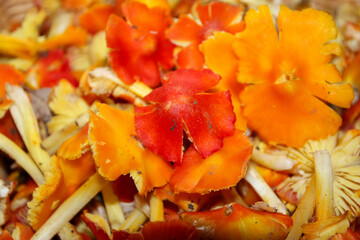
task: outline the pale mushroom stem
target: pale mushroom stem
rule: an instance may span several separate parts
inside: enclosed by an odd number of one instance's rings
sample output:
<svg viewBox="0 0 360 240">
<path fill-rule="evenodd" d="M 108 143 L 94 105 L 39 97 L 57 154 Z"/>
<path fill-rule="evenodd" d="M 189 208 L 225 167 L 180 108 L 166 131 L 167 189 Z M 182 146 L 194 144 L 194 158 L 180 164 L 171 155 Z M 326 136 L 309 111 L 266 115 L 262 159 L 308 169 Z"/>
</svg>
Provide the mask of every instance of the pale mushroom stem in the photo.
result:
<svg viewBox="0 0 360 240">
<path fill-rule="evenodd" d="M 99 192 L 108 182 L 97 173 L 92 176 L 79 188 L 67 199 L 63 202 L 46 222 L 41 227 L 34 235 L 30 240 L 45 240 L 50 239 L 59 232 L 60 229 L 69 221 Z"/>
<path fill-rule="evenodd" d="M 265 181 L 255 168 L 254 163 L 249 162 L 247 172 L 245 176 L 245 178 L 248 182 L 254 189 L 264 202 L 265 202 L 271 207 L 275 208 L 279 213 L 286 214 L 288 213 L 286 208 L 282 201 L 281 201 L 270 187 Z"/>
<path fill-rule="evenodd" d="M 5 153 L 11 158 L 27 172 L 32 178 L 36 183 L 37 185 L 41 185 L 45 180 L 42 173 L 41 172 L 34 162 L 23 150 L 12 141 L 2 134 L 0 132 L 0 150 Z"/>
<path fill-rule="evenodd" d="M 138 81 L 136 81 L 136 82 L 129 86 L 129 90 L 141 98 L 143 98 L 147 95 L 152 91 L 152 89 L 142 82 Z"/>
<path fill-rule="evenodd" d="M 150 221 L 164 221 L 164 208 L 163 201 L 157 197 L 156 196 L 155 194 L 152 194 L 150 198 Z"/>
<path fill-rule="evenodd" d="M 315 201 L 316 206 L 315 211 L 316 209 L 316 217 L 317 221 L 318 221 L 332 217 L 333 195 L 333 178 L 331 160 L 330 154 L 326 151 L 317 151 L 313 153 L 315 159 L 314 162 L 315 168 L 316 190 L 316 203 Z"/>
<path fill-rule="evenodd" d="M 302 234 L 302 226 L 307 223 L 309 219 L 313 216 L 313 214 L 315 207 L 315 176 L 313 176 L 304 195 L 301 200 L 296 210 L 292 216 L 293 221 L 293 225 L 286 239 L 287 240 L 289 240 L 300 239 L 300 238 Z"/>
<path fill-rule="evenodd" d="M 251 158 L 254 162 L 258 163 L 258 164 L 273 170 L 278 171 L 291 170 L 295 164 L 296 162 L 292 159 L 286 156 L 287 155 L 274 154 L 270 154 L 264 153 L 254 148 L 253 151 Z"/>
<path fill-rule="evenodd" d="M 25 91 L 19 86 L 11 85 L 6 83 L 6 89 L 7 97 L 13 101 L 13 103 L 10 109 L 11 114 L 18 130 L 31 156 L 42 172 L 44 173 L 48 170 L 50 161 L 50 156 L 46 151 L 42 149 L 41 144 L 41 139 L 38 125 L 37 120 L 29 99 Z"/>
<path fill-rule="evenodd" d="M 235 187 L 231 187 L 231 188 L 227 190 L 223 190 L 222 193 L 223 196 L 225 200 L 229 203 L 233 203 L 233 202 L 241 204 L 243 206 L 248 207 L 248 206 L 241 196 L 240 196 Z"/>
<path fill-rule="evenodd" d="M 103 188 L 102 193 L 102 194 L 107 215 L 111 228 L 117 230 L 120 226 L 125 220 L 125 217 L 118 199 L 114 192 L 112 187 L 110 183 Z"/>
<path fill-rule="evenodd" d="M 136 208 L 120 227 L 119 230 L 124 230 L 130 233 L 136 232 L 147 219 L 147 217 L 141 210 L 137 209 Z"/>
</svg>

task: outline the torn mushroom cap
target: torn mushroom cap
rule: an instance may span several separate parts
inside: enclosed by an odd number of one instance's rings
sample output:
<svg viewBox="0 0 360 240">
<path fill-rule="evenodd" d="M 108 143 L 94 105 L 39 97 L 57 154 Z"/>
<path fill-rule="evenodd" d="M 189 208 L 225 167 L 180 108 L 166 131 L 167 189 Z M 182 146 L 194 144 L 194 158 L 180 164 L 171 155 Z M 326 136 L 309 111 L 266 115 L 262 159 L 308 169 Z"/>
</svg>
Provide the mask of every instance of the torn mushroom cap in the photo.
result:
<svg viewBox="0 0 360 240">
<path fill-rule="evenodd" d="M 281 239 L 285 238 L 292 223 L 291 217 L 277 213 L 271 213 L 253 210 L 254 209 L 247 208 L 239 204 L 233 203 L 219 209 L 205 212 L 196 212 L 192 213 L 186 212 L 180 214 L 181 219 L 190 223 L 197 228 L 201 236 L 205 239 Z"/>
<path fill-rule="evenodd" d="M 326 150 L 330 153 L 333 172 L 333 194 L 335 215 L 339 216 L 343 214 L 347 211 L 350 211 L 352 217 L 358 217 L 360 214 L 360 198 L 356 193 L 360 188 L 360 160 L 359 156 L 360 140 L 360 130 L 351 130 L 346 133 L 342 139 L 337 143 L 337 136 L 331 136 L 324 140 L 316 141 L 308 141 L 304 147 L 296 149 L 277 146 L 280 149 L 288 152 L 288 156 L 294 159 L 298 164 L 296 168 L 296 171 L 293 176 L 287 179 L 278 186 L 277 190 L 279 194 L 286 193 L 290 194 L 295 192 L 297 200 L 301 199 L 304 194 L 307 187 L 314 172 L 314 158 L 311 153 L 317 150 Z"/>
<path fill-rule="evenodd" d="M 234 124 L 236 119 L 231 101 L 231 95 L 229 91 L 218 92 L 214 93 L 206 93 L 206 91 L 213 87 L 220 81 L 221 77 L 208 69 L 204 69 L 200 71 L 192 69 L 179 69 L 166 75 L 162 81 L 163 85 L 153 90 L 145 99 L 154 104 L 144 107 L 135 107 L 135 119 L 136 131 L 143 145 L 170 162 L 181 162 L 183 151 L 183 132 L 185 131 L 189 139 L 194 145 L 196 149 L 204 158 L 221 149 L 225 137 L 234 135 Z"/>
<path fill-rule="evenodd" d="M 89 132 L 89 139 L 95 162 L 98 168 L 98 172 L 105 178 L 112 181 L 116 179 L 121 175 L 130 173 L 135 182 L 140 194 L 145 194 L 154 187 L 159 187 L 164 185 L 169 181 L 172 171 L 171 166 L 161 158 L 144 148 L 138 140 L 136 135 L 133 117 L 132 113 L 115 109 L 105 104 L 97 105 L 99 112 L 96 116 L 94 113 L 90 113 Z"/>
<path fill-rule="evenodd" d="M 91 152 L 87 152 L 79 158 L 74 160 L 67 160 L 54 155 L 51 160 L 51 167 L 45 174 L 45 183 L 36 189 L 33 195 L 33 200 L 28 203 L 29 208 L 28 219 L 31 225 L 35 229 L 39 229 L 42 224 L 46 221 L 61 203 L 65 200 L 82 184 L 92 175 L 95 173 L 95 167 Z"/>
<path fill-rule="evenodd" d="M 228 188 L 235 185 L 245 176 L 247 163 L 252 153 L 252 145 L 247 136 L 243 132 L 236 130 L 233 136 L 228 137 L 223 140 L 223 146 L 221 149 L 205 159 L 202 158 L 193 145 L 185 152 L 182 162 L 176 166 L 170 180 L 170 186 L 174 189 L 175 193 L 181 192 L 205 194 L 211 191 L 215 191 Z"/>
<path fill-rule="evenodd" d="M 88 111 L 89 107 L 85 100 L 80 97 L 77 93 L 75 89 L 69 82 L 65 80 L 61 80 L 57 86 L 53 88 L 52 92 L 50 96 L 49 106 L 51 110 L 55 116 L 51 118 L 51 119 L 47 124 L 50 134 L 59 131 L 72 122 L 73 122 L 81 115 Z"/>
<path fill-rule="evenodd" d="M 83 154 L 89 150 L 90 150 L 90 144 L 88 138 L 88 132 L 89 126 L 87 123 L 80 131 L 73 136 L 66 140 L 60 147 L 57 153 L 58 156 L 65 159 L 69 160 L 73 160 L 79 158 Z"/>
<path fill-rule="evenodd" d="M 165 31 L 173 20 L 170 15 L 165 9 L 157 7 L 153 8 L 149 8 L 144 4 L 133 1 L 122 3 L 122 9 L 127 21 L 113 14 L 110 17 L 106 27 L 106 36 L 107 46 L 112 49 L 109 54 L 109 60 L 110 64 L 121 80 L 129 84 L 139 80 L 151 87 L 155 87 L 160 84 L 161 78 L 160 67 L 164 70 L 170 70 L 174 65 L 174 61 L 173 50 L 175 46 L 165 37 Z M 152 22 L 147 20 L 152 18 Z"/>
</svg>

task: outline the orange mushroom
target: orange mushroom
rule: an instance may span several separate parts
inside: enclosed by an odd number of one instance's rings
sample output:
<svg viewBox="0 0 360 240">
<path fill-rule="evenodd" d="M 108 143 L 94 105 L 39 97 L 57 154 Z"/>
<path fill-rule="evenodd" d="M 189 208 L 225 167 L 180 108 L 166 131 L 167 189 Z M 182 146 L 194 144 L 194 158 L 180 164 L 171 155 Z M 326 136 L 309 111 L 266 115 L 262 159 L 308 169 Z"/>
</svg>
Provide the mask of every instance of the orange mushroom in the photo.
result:
<svg viewBox="0 0 360 240">
<path fill-rule="evenodd" d="M 279 36 L 274 25 L 269 8 L 261 5 L 258 12 L 252 9 L 248 11 L 245 18 L 246 28 L 243 32 L 236 34 L 236 40 L 233 45 L 236 54 L 239 59 L 239 65 L 237 78 L 239 82 L 253 84 L 246 87 L 240 97 L 244 105 L 243 113 L 248 122 L 248 126 L 259 134 L 266 141 L 298 147 L 302 146 L 308 139 L 318 139 L 326 137 L 330 134 L 335 134 L 341 123 L 341 117 L 327 105 L 323 101 L 345 108 L 349 107 L 353 98 L 353 90 L 350 84 L 341 84 L 341 76 L 334 65 L 330 63 L 333 54 L 339 54 L 340 48 L 338 43 L 327 43 L 336 38 L 337 32 L 336 26 L 331 16 L 326 13 L 312 9 L 308 9 L 301 11 L 293 11 L 284 6 L 281 6 L 278 20 Z"/>
<path fill-rule="evenodd" d="M 172 19 L 167 11 L 163 8 L 159 7 L 149 8 L 144 4 L 137 2 L 127 2 L 122 5 L 123 12 L 127 21 L 115 15 L 110 16 L 106 29 L 106 36 L 107 46 L 112 49 L 109 54 L 109 60 L 112 67 L 119 77 L 127 84 L 133 84 L 137 79 L 152 87 L 159 85 L 161 78 L 160 69 L 169 70 L 174 66 L 173 57 L 173 52 L 174 46 L 165 36 L 165 31 Z"/>
<path fill-rule="evenodd" d="M 105 104 L 98 104 L 99 113 L 95 116 L 94 112 L 90 114 L 89 129 L 89 139 L 95 162 L 98 168 L 98 172 L 106 179 L 112 181 L 116 179 L 121 175 L 130 174 L 134 180 L 140 194 L 145 194 L 155 187 L 159 187 L 164 185 L 169 181 L 172 170 L 169 164 L 159 157 L 143 147 L 137 138 L 133 121 L 133 113 L 115 109 Z M 153 174 L 156 172 L 161 172 L 161 174 Z"/>
<path fill-rule="evenodd" d="M 220 149 L 223 145 L 222 138 L 233 135 L 234 131 L 235 114 L 233 112 L 233 108 L 229 91 L 213 93 L 205 93 L 205 91 L 214 86 L 220 81 L 220 76 L 207 69 L 200 71 L 192 69 L 179 69 L 166 75 L 162 82 L 164 85 L 152 91 L 145 99 L 154 104 L 144 107 L 135 107 L 135 119 L 136 131 L 142 143 L 146 147 L 155 153 L 160 155 L 168 161 L 175 162 L 181 162 L 183 151 L 183 131 L 185 131 L 190 141 L 193 142 L 195 148 L 204 158 L 209 156 Z M 168 139 L 164 143 L 163 139 Z"/>
<path fill-rule="evenodd" d="M 244 89 L 246 85 L 236 81 L 236 75 L 238 67 L 238 59 L 233 49 L 232 45 L 236 39 L 234 35 L 226 32 L 214 32 L 213 37 L 208 39 L 202 43 L 199 47 L 204 56 L 206 66 L 213 71 L 218 74 L 222 77 L 221 81 L 215 87 L 216 90 L 230 90 L 235 113 L 236 117 L 235 127 L 240 130 L 245 131 L 246 129 L 246 121 L 241 112 L 241 104 L 239 96 L 240 92 Z"/>
<path fill-rule="evenodd" d="M 291 217 L 282 214 L 257 211 L 243 206 L 239 204 L 234 203 L 225 206 L 225 207 L 210 211 L 202 212 L 185 212 L 180 214 L 181 219 L 190 223 L 196 227 L 203 239 L 275 239 L 283 239 L 285 238 L 292 223 Z"/>
<path fill-rule="evenodd" d="M 193 145 L 185 152 L 182 163 L 176 166 L 170 180 L 170 186 L 174 189 L 175 193 L 181 192 L 205 194 L 211 191 L 215 191 L 228 188 L 235 185 L 245 176 L 247 163 L 250 158 L 252 151 L 252 145 L 246 135 L 239 131 L 235 131 L 234 135 L 224 139 L 224 144 L 222 148 L 212 155 L 205 159 L 202 158 Z"/>
</svg>

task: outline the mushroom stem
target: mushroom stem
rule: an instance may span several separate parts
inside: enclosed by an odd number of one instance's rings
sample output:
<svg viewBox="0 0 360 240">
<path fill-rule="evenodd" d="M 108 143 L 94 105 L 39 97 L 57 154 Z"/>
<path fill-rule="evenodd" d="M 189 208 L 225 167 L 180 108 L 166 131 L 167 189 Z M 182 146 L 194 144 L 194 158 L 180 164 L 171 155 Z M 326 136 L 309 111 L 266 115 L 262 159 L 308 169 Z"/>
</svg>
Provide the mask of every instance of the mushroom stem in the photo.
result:
<svg viewBox="0 0 360 240">
<path fill-rule="evenodd" d="M 323 151 L 317 151 L 313 153 L 315 160 L 314 159 L 315 170 L 316 192 L 316 217 L 317 221 L 318 221 L 332 217 L 333 199 L 333 178 L 331 160 L 329 153 L 325 150 Z"/>
<path fill-rule="evenodd" d="M 67 199 L 62 203 L 52 215 L 44 224 L 34 235 L 30 240 L 45 240 L 50 239 L 69 221 L 104 187 L 108 182 L 97 173 L 92 176 L 79 188 Z"/>
<path fill-rule="evenodd" d="M 51 155 L 56 153 L 62 143 L 72 136 L 76 134 L 89 120 L 89 116 L 88 113 L 83 113 L 85 114 L 80 115 L 77 119 L 69 124 L 65 127 L 59 131 L 55 132 L 45 139 L 42 143 L 43 148 Z"/>
<path fill-rule="evenodd" d="M 135 209 L 131 214 L 120 227 L 119 230 L 125 230 L 129 232 L 130 233 L 132 233 L 140 229 L 140 225 L 144 223 L 147 219 L 146 215 L 141 211 L 139 209 Z"/>
<path fill-rule="evenodd" d="M 122 80 L 118 78 L 116 74 L 108 68 L 104 67 L 99 67 L 89 72 L 89 77 L 92 78 L 99 78 L 97 77 L 105 78 L 115 83 L 119 86 L 129 90 L 137 96 L 141 98 L 143 98 L 147 95 L 152 91 L 152 89 L 143 83 L 139 81 L 134 82 L 132 85 L 125 84 Z"/>
<path fill-rule="evenodd" d="M 281 171 L 288 170 L 292 169 L 296 162 L 292 159 L 283 154 L 268 154 L 260 151 L 255 148 L 253 150 L 253 155 L 252 153 L 251 159 L 258 164 L 273 170 L 277 171 Z"/>
<path fill-rule="evenodd" d="M 223 190 L 222 193 L 223 196 L 227 203 L 233 203 L 233 202 L 241 204 L 243 206 L 248 207 L 248 206 L 241 196 L 240 196 L 235 187 L 231 187 L 231 188 L 227 190 Z"/>
<path fill-rule="evenodd" d="M 129 86 L 129 90 L 141 98 L 143 98 L 147 95 L 153 90 L 150 88 L 142 82 L 138 81 L 136 81 L 136 82 Z"/>
<path fill-rule="evenodd" d="M 315 207 L 315 177 L 313 176 L 304 195 L 301 200 L 297 208 L 292 217 L 293 221 L 293 225 L 286 239 L 287 240 L 300 239 L 301 236 L 303 231 L 302 232 L 302 227 L 313 215 L 313 214 Z"/>
<path fill-rule="evenodd" d="M 0 150 L 4 152 L 5 153 L 24 169 L 32 178 L 37 184 L 37 185 L 41 185 L 45 180 L 42 173 L 41 172 L 34 162 L 23 150 L 12 141 L 2 134 L 0 132 Z"/>
<path fill-rule="evenodd" d="M 158 198 L 157 198 L 155 194 L 152 194 L 150 198 L 150 221 L 164 221 L 164 208 L 163 201 Z"/>
<path fill-rule="evenodd" d="M 114 192 L 110 183 L 103 188 L 102 193 L 103 198 L 107 215 L 111 228 L 117 230 L 120 226 L 125 220 L 125 217 L 120 204 L 117 197 L 114 193 Z"/>
<path fill-rule="evenodd" d="M 261 198 L 264 201 L 271 207 L 275 208 L 279 213 L 286 214 L 288 213 L 286 207 L 269 186 L 257 171 L 255 168 L 254 163 L 249 162 L 247 172 L 245 176 L 245 178 L 254 189 Z"/>
<path fill-rule="evenodd" d="M 14 85 L 6 84 L 6 91 L 8 99 L 10 99 L 14 102 L 10 108 L 10 111 L 17 128 L 30 154 L 35 162 L 43 173 L 44 173 L 48 170 L 50 161 L 50 157 L 48 153 L 42 149 L 41 144 L 41 139 L 38 124 L 32 107 L 29 99 L 25 91 L 21 87 Z"/>
</svg>

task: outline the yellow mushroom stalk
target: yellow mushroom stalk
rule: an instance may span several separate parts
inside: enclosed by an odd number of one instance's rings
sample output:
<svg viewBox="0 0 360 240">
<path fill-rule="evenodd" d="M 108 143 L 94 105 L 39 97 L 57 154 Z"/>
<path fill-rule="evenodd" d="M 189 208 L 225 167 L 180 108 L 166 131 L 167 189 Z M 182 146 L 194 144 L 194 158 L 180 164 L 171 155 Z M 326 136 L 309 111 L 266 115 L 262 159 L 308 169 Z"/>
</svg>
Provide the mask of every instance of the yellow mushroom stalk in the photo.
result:
<svg viewBox="0 0 360 240">
<path fill-rule="evenodd" d="M 18 146 L 12 141 L 2 134 L 0 132 L 0 150 L 5 153 L 11 158 L 28 173 L 37 184 L 37 185 L 41 185 L 45 180 L 42 173 L 31 158 Z"/>
<path fill-rule="evenodd" d="M 164 221 L 164 208 L 163 201 L 160 199 L 154 194 L 152 194 L 150 198 L 150 221 Z"/>
<path fill-rule="evenodd" d="M 293 225 L 291 228 L 286 240 L 300 239 L 301 236 L 303 231 L 301 227 L 305 224 L 312 218 L 315 207 L 315 177 L 313 177 L 310 182 L 308 187 L 296 210 L 292 216 L 293 221 Z"/>
<path fill-rule="evenodd" d="M 108 184 L 103 188 L 102 193 L 103 198 L 108 220 L 110 224 L 111 228 L 117 230 L 120 226 L 125 220 L 125 217 L 121 206 L 119 201 L 112 188 L 111 184 Z"/>
<path fill-rule="evenodd" d="M 314 160 L 315 165 L 316 197 L 316 216 L 318 220 L 321 220 L 332 217 L 333 195 L 333 183 L 332 185 L 333 179 L 332 172 L 331 159 L 329 154 L 326 150 L 324 151 L 317 151 L 314 153 L 315 161 Z"/>
<path fill-rule="evenodd" d="M 30 102 L 29 98 L 24 90 L 19 86 L 14 85 L 6 84 L 6 90 L 7 98 L 12 100 L 14 102 L 10 108 L 11 114 L 19 132 L 31 156 L 42 172 L 44 173 L 48 170 L 50 161 L 50 156 L 46 151 L 42 149 L 41 144 L 42 141 L 40 136 L 38 123 L 34 112 Z"/>
<path fill-rule="evenodd" d="M 325 150 L 321 151 L 316 151 L 314 154 L 316 191 L 315 198 L 315 213 L 316 220 L 314 223 L 310 223 L 303 226 L 304 239 L 313 240 L 326 240 L 339 233 L 344 234 L 347 230 L 350 224 L 348 218 L 350 214 L 348 212 L 339 216 L 333 216 L 333 183 L 332 185 L 333 177 L 333 173 L 331 159 L 330 154 Z"/>
<path fill-rule="evenodd" d="M 119 230 L 125 230 L 130 233 L 133 233 L 140 229 L 141 225 L 144 224 L 147 219 L 147 216 L 140 210 L 139 209 L 135 209 L 120 227 Z"/>
</svg>

